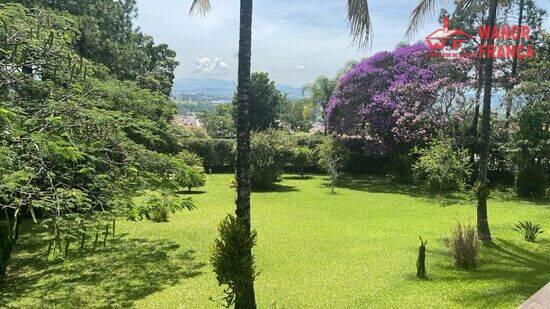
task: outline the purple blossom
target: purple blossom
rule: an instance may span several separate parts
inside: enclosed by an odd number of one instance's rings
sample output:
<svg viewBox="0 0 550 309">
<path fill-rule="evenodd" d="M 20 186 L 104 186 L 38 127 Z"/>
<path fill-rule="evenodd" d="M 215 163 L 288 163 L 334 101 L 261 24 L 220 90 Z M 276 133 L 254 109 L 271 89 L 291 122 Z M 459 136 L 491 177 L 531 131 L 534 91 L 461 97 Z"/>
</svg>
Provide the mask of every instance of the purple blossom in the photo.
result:
<svg viewBox="0 0 550 309">
<path fill-rule="evenodd" d="M 380 52 L 359 63 L 349 72 L 340 78 L 338 86 L 326 108 L 330 129 L 340 134 L 356 135 L 363 134 L 372 142 L 380 143 L 383 149 L 390 149 L 392 145 L 402 144 L 410 146 L 426 142 L 437 128 L 443 124 L 442 115 L 434 106 L 440 89 L 447 87 L 456 87 L 460 82 L 448 77 L 453 73 L 466 70 L 470 63 L 463 61 L 454 62 L 439 58 L 429 57 L 429 48 L 422 43 L 398 48 L 391 52 Z"/>
</svg>

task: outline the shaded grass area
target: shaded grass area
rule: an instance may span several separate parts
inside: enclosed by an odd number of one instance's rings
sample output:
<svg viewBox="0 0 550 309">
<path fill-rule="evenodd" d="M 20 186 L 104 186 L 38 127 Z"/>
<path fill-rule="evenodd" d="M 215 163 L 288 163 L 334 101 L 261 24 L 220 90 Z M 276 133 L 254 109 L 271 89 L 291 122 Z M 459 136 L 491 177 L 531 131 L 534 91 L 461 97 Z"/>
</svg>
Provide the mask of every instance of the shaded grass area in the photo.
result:
<svg viewBox="0 0 550 309">
<path fill-rule="evenodd" d="M 542 224 L 546 231 L 550 229 L 550 205 L 547 200 L 520 200 L 505 192 L 494 192 L 489 202 L 489 218 L 492 231 L 496 237 L 494 246 L 482 246 L 477 270 L 457 270 L 442 241 L 457 221 L 475 223 L 475 200 L 471 193 L 439 195 L 426 192 L 417 187 L 394 184 L 385 179 L 374 177 L 347 177 L 339 183 L 336 195 L 331 195 L 324 176 L 310 175 L 304 179 L 291 174 L 271 189 L 252 193 L 252 222 L 258 233 L 258 243 L 255 252 L 260 274 L 257 280 L 257 297 L 260 308 L 371 308 L 516 307 L 550 280 L 550 233 L 543 234 L 537 243 L 526 243 L 512 228 L 517 221 L 528 219 Z M 46 250 L 37 235 L 25 234 L 14 257 L 9 276 L 0 293 L 0 298 L 9 307 L 32 307 L 39 303 L 45 306 L 74 307 L 205 308 L 218 307 L 222 289 L 217 284 L 208 261 L 217 225 L 228 214 L 234 211 L 235 190 L 229 187 L 233 175 L 210 175 L 203 193 L 191 195 L 198 206 L 196 210 L 171 216 L 169 223 L 135 222 L 119 222 L 116 229 L 127 235 L 109 241 L 107 248 L 86 255 L 82 259 L 72 256 L 66 261 L 46 261 L 43 257 Z M 420 236 L 427 240 L 427 280 L 417 280 L 415 266 Z"/>
<path fill-rule="evenodd" d="M 144 239 L 132 239 L 125 237 L 110 238 L 109 245 L 94 252 L 85 251 L 82 258 L 74 249 L 67 259 L 46 259 L 46 249 L 42 240 L 46 235 L 35 233 L 23 236 L 17 250 L 17 254 L 10 264 L 8 277 L 0 282 L 0 299 L 4 300 L 2 307 L 17 308 L 30 306 L 47 307 L 132 307 L 135 301 L 161 290 L 164 286 L 177 284 L 183 280 L 201 275 L 204 263 L 195 261 L 193 250 L 180 250 L 179 245 L 170 241 L 151 241 Z"/>
</svg>

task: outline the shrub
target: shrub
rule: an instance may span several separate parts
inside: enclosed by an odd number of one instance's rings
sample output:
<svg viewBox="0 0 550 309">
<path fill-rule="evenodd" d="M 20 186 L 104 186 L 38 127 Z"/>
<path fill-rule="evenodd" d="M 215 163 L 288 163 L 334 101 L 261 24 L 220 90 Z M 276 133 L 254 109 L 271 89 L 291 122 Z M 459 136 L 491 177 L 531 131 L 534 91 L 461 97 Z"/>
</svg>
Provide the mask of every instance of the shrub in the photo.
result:
<svg viewBox="0 0 550 309">
<path fill-rule="evenodd" d="M 235 164 L 235 153 L 236 145 L 234 140 L 226 139 L 195 138 L 194 138 L 189 138 L 181 140 L 181 148 L 197 155 L 201 157 L 204 167 L 207 172 L 219 172 L 232 171 Z"/>
<path fill-rule="evenodd" d="M 467 150 L 461 149 L 454 149 L 451 144 L 450 140 L 442 139 L 434 141 L 429 148 L 415 151 L 419 156 L 418 161 L 414 164 L 413 171 L 416 179 L 424 182 L 432 189 L 439 191 L 455 190 L 462 189 L 471 173 L 471 167 L 469 161 L 469 156 Z"/>
<path fill-rule="evenodd" d="M 211 256 L 211 260 L 217 280 L 220 286 L 227 285 L 224 299 L 229 307 L 235 303 L 236 298 L 242 299 L 246 299 L 256 277 L 256 270 L 255 259 L 252 250 L 256 243 L 256 231 L 249 232 L 243 221 L 229 214 L 219 226 L 219 238 L 215 240 L 213 252 Z"/>
<path fill-rule="evenodd" d="M 547 176 L 544 167 L 538 166 L 534 164 L 530 164 L 522 167 L 517 171 L 515 182 L 516 192 L 519 197 L 540 197 L 545 195 L 545 192 L 548 187 L 547 180 Z"/>
<path fill-rule="evenodd" d="M 285 165 L 290 162 L 293 156 L 293 142 L 289 134 L 284 132 L 270 129 L 266 131 L 253 134 L 251 140 L 251 165 L 252 171 L 251 176 L 252 186 L 255 188 L 266 188 L 278 181 L 283 173 Z"/>
<path fill-rule="evenodd" d="M 306 166 L 307 167 L 311 165 L 313 160 L 313 151 L 310 149 L 306 147 L 297 147 L 295 150 L 293 164 L 294 166 L 300 174 L 303 179 L 304 176 Z"/>
<path fill-rule="evenodd" d="M 201 169 L 202 171 L 203 167 L 203 159 L 198 155 L 187 150 L 183 150 L 177 154 L 176 157 L 177 159 L 182 160 L 182 162 L 188 166 L 193 167 L 197 167 Z"/>
<path fill-rule="evenodd" d="M 327 172 L 329 176 L 331 191 L 333 194 L 335 191 L 335 186 L 338 179 L 341 174 L 341 171 L 345 163 L 349 157 L 349 150 L 345 147 L 343 143 L 334 137 L 332 136 L 326 138 L 324 142 L 317 147 L 316 152 L 318 159 L 319 165 L 323 167 Z"/>
<path fill-rule="evenodd" d="M 540 224 L 533 224 L 532 222 L 528 221 L 521 221 L 516 224 L 516 225 L 514 229 L 516 231 L 522 234 L 523 234 L 524 240 L 528 241 L 529 242 L 535 242 L 538 235 L 542 234 L 544 232 Z"/>
<path fill-rule="evenodd" d="M 479 240 L 476 233 L 475 227 L 458 223 L 453 231 L 452 239 L 446 238 L 444 241 L 446 245 L 450 250 L 456 265 L 461 268 L 471 268 L 477 266 L 477 258 L 479 247 Z"/>
<path fill-rule="evenodd" d="M 196 169 L 197 168 L 188 168 L 185 173 L 185 176 L 184 187 L 186 187 L 188 191 L 190 191 L 194 188 L 198 188 L 204 186 L 206 182 L 206 178 L 205 174 L 201 171 Z"/>
<path fill-rule="evenodd" d="M 155 222 L 167 222 L 170 214 L 182 211 L 186 209 L 188 210 L 192 210 L 196 208 L 191 199 L 189 198 L 177 197 L 165 192 L 164 192 L 159 196 L 152 196 L 145 200 L 143 204 L 133 210 L 129 215 L 129 220 L 139 220 L 143 218 L 146 218 Z"/>
</svg>

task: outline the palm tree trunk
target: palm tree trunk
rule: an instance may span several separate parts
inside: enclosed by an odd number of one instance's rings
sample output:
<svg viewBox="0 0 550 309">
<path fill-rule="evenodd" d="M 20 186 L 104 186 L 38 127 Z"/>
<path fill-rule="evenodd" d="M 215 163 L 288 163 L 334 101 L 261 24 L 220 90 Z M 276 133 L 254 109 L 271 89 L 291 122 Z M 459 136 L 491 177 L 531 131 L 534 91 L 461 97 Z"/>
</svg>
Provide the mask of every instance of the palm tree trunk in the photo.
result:
<svg viewBox="0 0 550 309">
<path fill-rule="evenodd" d="M 491 100 L 493 76 L 493 57 L 489 53 L 486 57 L 484 65 L 484 94 L 482 111 L 481 132 L 481 137 L 479 143 L 480 154 L 479 173 L 479 185 L 477 189 L 477 230 L 480 240 L 485 241 L 491 241 L 491 235 L 488 222 L 487 200 L 489 193 L 487 172 L 488 174 L 489 147 L 489 143 L 491 127 Z M 492 36 L 493 29 L 496 22 L 497 4 L 497 0 L 489 0 L 489 7 L 488 25 L 490 28 L 491 35 L 486 41 L 488 46 L 494 44 L 494 40 Z"/>
<path fill-rule="evenodd" d="M 252 22 L 253 0 L 240 0 L 240 31 L 238 63 L 238 83 L 237 94 L 238 98 L 237 115 L 237 157 L 236 166 L 237 188 L 236 213 L 237 217 L 243 220 L 249 233 L 251 228 L 250 215 L 251 171 L 250 132 L 250 118 L 249 111 L 250 107 L 251 69 L 251 44 Z M 240 289 L 244 293 L 237 293 L 235 301 L 235 308 L 256 308 L 254 288 L 254 284 L 250 283 L 249 285 Z M 252 256 L 252 251 L 248 253 Z"/>
<path fill-rule="evenodd" d="M 512 67 L 511 71 L 510 80 L 508 84 L 508 91 L 512 90 L 515 86 L 517 74 L 518 58 L 514 56 L 512 62 Z M 512 100 L 508 95 L 506 101 L 506 115 L 505 113 L 506 121 L 506 128 L 508 128 L 508 122 L 511 115 L 512 105 Z M 523 16 L 524 4 L 524 0 L 520 0 L 519 6 L 518 29 L 521 29 Z M 519 35 L 515 42 L 515 47 L 517 51 L 521 39 L 521 35 Z"/>
</svg>

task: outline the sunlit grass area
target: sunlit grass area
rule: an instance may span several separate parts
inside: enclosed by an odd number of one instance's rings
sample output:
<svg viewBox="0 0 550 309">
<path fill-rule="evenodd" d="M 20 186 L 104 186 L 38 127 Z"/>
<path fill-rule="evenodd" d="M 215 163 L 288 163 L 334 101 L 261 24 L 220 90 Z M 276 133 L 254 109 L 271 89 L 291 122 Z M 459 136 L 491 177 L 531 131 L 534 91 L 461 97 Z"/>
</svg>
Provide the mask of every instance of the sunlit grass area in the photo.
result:
<svg viewBox="0 0 550 309">
<path fill-rule="evenodd" d="M 519 200 L 507 193 L 494 193 L 489 202 L 489 217 L 495 245 L 482 247 L 478 269 L 465 271 L 456 269 L 442 241 L 457 222 L 475 223 L 475 200 L 467 193 L 446 196 L 432 195 L 414 187 L 391 184 L 384 179 L 368 177 L 346 178 L 340 184 L 335 195 L 331 195 L 324 176 L 311 176 L 305 179 L 289 175 L 271 191 L 253 193 L 252 220 L 259 237 L 255 252 L 259 274 L 256 285 L 259 308 L 435 307 L 516 307 L 550 280 L 550 233 L 542 234 L 537 243 L 526 243 L 512 228 L 517 221 L 527 219 L 541 224 L 550 232 L 550 205 L 548 200 Z M 167 223 L 117 221 L 117 236 L 109 240 L 106 247 L 77 259 L 78 252 L 75 247 L 67 261 L 46 261 L 46 242 L 38 241 L 40 235 L 24 233 L 0 293 L 1 307 L 22 307 L 53 306 L 61 308 L 80 307 L 208 308 L 219 306 L 222 289 L 218 286 L 208 261 L 218 222 L 234 209 L 234 191 L 230 187 L 232 175 L 209 175 L 206 187 L 192 195 L 197 205 L 197 210 L 172 215 Z M 427 266 L 428 280 L 419 280 L 414 276 L 420 236 L 427 240 Z"/>
</svg>

